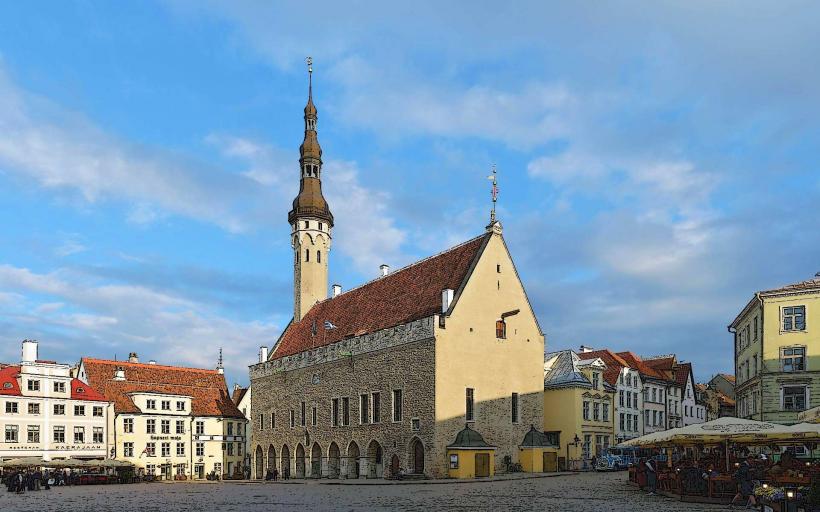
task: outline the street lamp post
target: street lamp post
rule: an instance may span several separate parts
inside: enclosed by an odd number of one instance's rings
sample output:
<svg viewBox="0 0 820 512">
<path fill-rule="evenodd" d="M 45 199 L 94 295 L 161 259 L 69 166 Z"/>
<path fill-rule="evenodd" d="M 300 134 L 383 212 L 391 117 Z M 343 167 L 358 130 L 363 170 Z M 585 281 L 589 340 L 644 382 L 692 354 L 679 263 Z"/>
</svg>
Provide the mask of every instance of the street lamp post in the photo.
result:
<svg viewBox="0 0 820 512">
<path fill-rule="evenodd" d="M 570 469 L 570 465 L 569 448 L 570 444 L 571 444 L 576 447 L 580 441 L 580 440 L 577 434 L 575 434 L 573 443 L 567 443 L 566 448 L 567 455 L 566 460 L 566 470 L 569 471 Z"/>
</svg>

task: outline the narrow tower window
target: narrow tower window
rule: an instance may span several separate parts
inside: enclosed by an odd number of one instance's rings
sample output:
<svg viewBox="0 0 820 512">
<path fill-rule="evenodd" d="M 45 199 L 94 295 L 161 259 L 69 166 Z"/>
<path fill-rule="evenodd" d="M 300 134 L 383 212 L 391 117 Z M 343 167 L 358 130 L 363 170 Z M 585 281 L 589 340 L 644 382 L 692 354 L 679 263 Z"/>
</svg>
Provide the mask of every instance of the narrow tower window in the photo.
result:
<svg viewBox="0 0 820 512">
<path fill-rule="evenodd" d="M 317 263 L 321 263 L 321 251 L 317 251 Z"/>
<path fill-rule="evenodd" d="M 304 227 L 305 229 L 309 228 L 309 221 L 305 221 L 304 223 Z"/>
<path fill-rule="evenodd" d="M 309 259 L 309 249 L 306 249 L 305 252 L 305 261 L 307 262 L 311 261 Z"/>
</svg>

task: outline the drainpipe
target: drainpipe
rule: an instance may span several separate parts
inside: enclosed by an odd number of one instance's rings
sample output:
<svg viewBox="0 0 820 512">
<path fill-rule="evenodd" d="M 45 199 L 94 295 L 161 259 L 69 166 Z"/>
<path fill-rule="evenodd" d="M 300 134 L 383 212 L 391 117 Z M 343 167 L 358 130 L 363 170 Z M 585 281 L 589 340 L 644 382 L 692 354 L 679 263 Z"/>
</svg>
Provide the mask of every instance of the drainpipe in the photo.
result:
<svg viewBox="0 0 820 512">
<path fill-rule="evenodd" d="M 760 421 L 764 421 L 763 395 L 762 376 L 765 366 L 763 356 L 764 352 L 763 348 L 764 342 L 764 305 L 759 291 L 755 295 L 759 303 L 760 307 L 760 372 L 758 373 L 758 377 L 761 401 L 760 406 Z"/>
</svg>

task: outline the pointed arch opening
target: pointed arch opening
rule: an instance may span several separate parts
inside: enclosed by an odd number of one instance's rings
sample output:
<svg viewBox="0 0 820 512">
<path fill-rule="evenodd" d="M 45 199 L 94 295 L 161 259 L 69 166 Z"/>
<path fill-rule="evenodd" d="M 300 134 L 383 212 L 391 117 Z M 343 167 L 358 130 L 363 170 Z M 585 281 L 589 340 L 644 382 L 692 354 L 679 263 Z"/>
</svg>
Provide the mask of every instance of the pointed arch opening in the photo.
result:
<svg viewBox="0 0 820 512">
<path fill-rule="evenodd" d="M 367 466 L 367 478 L 382 478 L 384 474 L 383 451 L 382 446 L 377 441 L 373 440 L 368 445 L 366 462 Z"/>
<path fill-rule="evenodd" d="M 267 457 L 267 467 L 266 478 L 272 478 L 274 472 L 277 466 L 276 461 L 276 451 L 273 445 L 269 445 Z"/>
<path fill-rule="evenodd" d="M 290 450 L 287 445 L 283 445 L 281 452 L 281 462 L 280 466 L 281 470 L 281 475 L 283 479 L 290 479 L 291 469 Z"/>
<path fill-rule="evenodd" d="M 410 470 L 413 474 L 424 474 L 425 464 L 425 451 L 423 443 L 418 437 L 415 437 L 411 440 L 409 452 Z"/>
<path fill-rule="evenodd" d="M 322 474 L 322 451 L 321 447 L 318 442 L 314 442 L 314 443 L 311 449 L 310 468 L 310 478 L 321 478 Z"/>
<path fill-rule="evenodd" d="M 339 478 L 340 474 L 340 450 L 338 446 L 335 442 L 331 442 L 328 452 L 327 472 L 329 478 Z"/>
<path fill-rule="evenodd" d="M 295 478 L 305 478 L 306 474 L 306 461 L 305 450 L 301 443 L 299 443 L 296 448 L 295 473 Z"/>
<path fill-rule="evenodd" d="M 261 446 L 257 446 L 255 453 L 255 473 L 256 479 L 260 479 L 260 480 L 264 478 L 264 466 L 263 451 Z"/>
<path fill-rule="evenodd" d="M 354 440 L 348 446 L 346 459 L 347 465 L 347 470 L 346 477 L 350 479 L 358 479 L 360 472 L 360 451 L 358 446 Z"/>
</svg>

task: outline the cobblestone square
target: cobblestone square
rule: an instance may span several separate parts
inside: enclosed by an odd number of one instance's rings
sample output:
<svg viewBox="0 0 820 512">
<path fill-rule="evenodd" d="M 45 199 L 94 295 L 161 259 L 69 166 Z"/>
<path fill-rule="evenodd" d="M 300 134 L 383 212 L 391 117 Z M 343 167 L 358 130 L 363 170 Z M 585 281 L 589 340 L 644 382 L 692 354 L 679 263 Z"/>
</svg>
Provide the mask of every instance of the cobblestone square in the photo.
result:
<svg viewBox="0 0 820 512">
<path fill-rule="evenodd" d="M 442 483 L 424 483 L 337 485 L 309 481 L 284 483 L 203 483 L 149 484 L 71 487 L 18 495 L 3 492 L 0 496 L 0 510 L 18 512 L 73 511 L 192 511 L 238 511 L 245 512 L 290 510 L 343 511 L 399 510 L 404 511 L 451 510 L 478 511 L 527 511 L 531 510 L 571 512 L 594 511 L 634 512 L 646 510 L 678 512 L 717 511 L 726 507 L 682 503 L 659 496 L 649 496 L 626 484 L 626 472 L 601 474 L 588 473 L 547 478 L 488 482 Z"/>
</svg>

